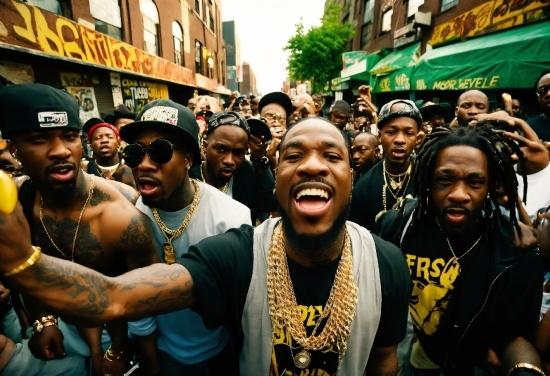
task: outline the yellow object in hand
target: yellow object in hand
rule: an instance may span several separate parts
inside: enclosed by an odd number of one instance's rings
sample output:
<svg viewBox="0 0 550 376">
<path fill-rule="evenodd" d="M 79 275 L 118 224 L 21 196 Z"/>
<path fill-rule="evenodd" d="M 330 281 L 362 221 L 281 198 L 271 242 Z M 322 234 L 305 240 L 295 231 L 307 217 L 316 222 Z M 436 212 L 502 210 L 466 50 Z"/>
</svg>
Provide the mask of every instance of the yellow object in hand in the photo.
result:
<svg viewBox="0 0 550 376">
<path fill-rule="evenodd" d="M 17 202 L 17 190 L 16 186 L 11 177 L 2 171 L 0 171 L 0 211 L 9 216 L 15 209 Z"/>
</svg>

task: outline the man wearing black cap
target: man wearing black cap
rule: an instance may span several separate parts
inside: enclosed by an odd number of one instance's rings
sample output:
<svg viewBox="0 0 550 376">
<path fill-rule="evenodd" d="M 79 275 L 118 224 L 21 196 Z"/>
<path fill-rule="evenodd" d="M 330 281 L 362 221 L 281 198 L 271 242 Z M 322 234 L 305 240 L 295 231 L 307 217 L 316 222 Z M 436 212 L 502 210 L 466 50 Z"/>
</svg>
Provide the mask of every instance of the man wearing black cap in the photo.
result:
<svg viewBox="0 0 550 376">
<path fill-rule="evenodd" d="M 351 108 L 349 104 L 345 101 L 341 100 L 337 100 L 330 108 L 328 114 L 328 120 L 332 122 L 336 127 L 343 131 L 344 131 L 351 115 Z"/>
<path fill-rule="evenodd" d="M 273 137 L 272 141 L 266 151 L 266 155 L 269 160 L 272 171 L 276 169 L 278 164 L 277 155 L 277 151 L 282 138 L 286 131 L 287 123 L 288 118 L 293 111 L 292 101 L 288 95 L 282 92 L 272 92 L 265 95 L 260 99 L 259 108 L 260 116 L 266 118 Z"/>
<path fill-rule="evenodd" d="M 272 139 L 267 125 L 258 119 L 250 119 L 246 120 L 236 112 L 218 112 L 211 118 L 203 143 L 203 150 L 206 157 L 200 166 L 194 166 L 190 171 L 190 176 L 209 184 L 251 209 L 252 223 L 256 223 L 259 213 L 268 213 L 276 210 L 276 203 L 273 195 L 274 179 L 269 167 L 269 162 L 265 156 L 267 138 Z M 267 133 L 259 138 L 251 133 L 249 124 L 264 127 Z M 245 158 L 248 149 L 250 149 L 250 161 Z"/>
<path fill-rule="evenodd" d="M 419 110 L 422 116 L 424 122 L 422 128 L 423 131 L 427 134 L 431 133 L 432 130 L 437 127 L 443 127 L 445 124 L 445 117 L 450 109 L 450 104 L 444 103 L 437 104 L 433 102 L 428 101 L 421 106 Z"/>
<path fill-rule="evenodd" d="M 401 201 L 408 195 L 413 192 L 411 155 L 417 143 L 418 133 L 422 123 L 422 116 L 414 103 L 408 100 L 394 100 L 384 105 L 380 110 L 378 124 L 380 141 L 382 146 L 384 155 L 383 160 L 370 170 L 367 174 L 360 178 L 353 190 L 353 194 L 350 215 L 350 220 L 359 224 L 370 230 L 374 227 L 377 218 L 383 213 L 391 209 L 394 204 Z"/>
<path fill-rule="evenodd" d="M 69 93 L 41 84 L 11 85 L 0 91 L 0 111 L 5 115 L 0 125 L 3 135 L 11 141 L 10 150 L 22 164 L 29 179 L 23 182 L 19 190 L 19 198 L 32 231 L 32 243 L 41 248 L 43 253 L 81 264 L 106 274 L 116 276 L 134 268 L 149 265 L 158 260 L 155 246 L 151 239 L 152 231 L 149 220 L 129 202 L 110 184 L 103 179 L 95 178 L 81 170 L 82 146 L 80 139 L 81 128 L 78 104 Z M 95 371 L 103 364 L 112 374 L 121 375 L 124 370 L 125 341 L 127 329 L 125 322 L 108 327 L 113 342 L 108 355 L 112 361 L 104 360 L 100 340 L 102 327 L 86 331 L 85 340 L 90 350 L 82 342 L 75 327 L 67 324 L 62 335 L 56 321 L 50 319 L 51 312 L 39 306 L 27 304 L 31 322 L 35 322 L 35 330 L 29 342 L 29 346 L 35 355 L 43 359 L 59 358 L 64 354 L 63 337 L 66 344 L 76 344 L 73 348 L 82 348 L 81 356 L 91 356 Z"/>
<path fill-rule="evenodd" d="M 132 169 L 141 196 L 135 206 L 153 222 L 153 238 L 165 263 L 171 264 L 188 251 L 189 247 L 205 238 L 251 222 L 248 208 L 224 194 L 214 187 L 190 178 L 189 170 L 195 161 L 200 161 L 199 138 L 199 128 L 194 115 L 187 107 L 165 99 L 159 99 L 147 104 L 134 122 L 125 126 L 120 133 L 122 139 L 128 143 L 123 153 L 126 164 Z M 198 369 L 205 369 L 208 374 L 232 375 L 235 362 L 231 357 L 229 334 L 226 328 L 207 329 L 199 315 L 188 309 L 172 313 L 140 320 L 129 324 L 129 330 L 137 339 L 142 357 L 141 365 L 151 375 L 160 369 L 162 375 L 195 375 Z"/>
<path fill-rule="evenodd" d="M 113 119 L 113 125 L 119 130 L 126 125 L 134 121 L 136 117 L 136 113 L 131 111 L 128 107 L 121 103 L 114 111 Z"/>
<path fill-rule="evenodd" d="M 93 152 L 93 160 L 81 163 L 82 167 L 88 173 L 107 179 L 123 183 L 135 189 L 136 185 L 130 168 L 124 164 L 119 155 L 118 151 L 120 143 L 120 139 L 119 132 L 116 127 L 101 120 L 102 119 L 92 118 L 85 123 L 82 130 L 87 133 L 87 138 Z M 130 192 L 126 189 L 120 192 L 125 196 L 131 193 L 131 200 L 134 204 L 137 199 L 137 192 Z"/>
</svg>

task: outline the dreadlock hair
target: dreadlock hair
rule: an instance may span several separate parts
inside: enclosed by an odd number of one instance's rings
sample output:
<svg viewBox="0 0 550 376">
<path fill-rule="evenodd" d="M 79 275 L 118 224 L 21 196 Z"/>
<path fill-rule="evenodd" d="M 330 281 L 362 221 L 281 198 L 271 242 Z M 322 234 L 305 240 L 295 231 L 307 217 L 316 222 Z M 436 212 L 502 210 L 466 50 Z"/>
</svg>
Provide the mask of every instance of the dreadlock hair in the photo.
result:
<svg viewBox="0 0 550 376">
<path fill-rule="evenodd" d="M 417 224 L 421 227 L 421 218 L 426 217 L 431 186 L 437 158 L 441 151 L 452 146 L 471 146 L 483 152 L 486 156 L 488 164 L 489 184 L 489 194 L 482 210 L 487 219 L 487 236 L 496 236 L 494 230 L 499 227 L 495 223 L 493 212 L 501 213 L 497 200 L 496 191 L 499 187 L 503 188 L 510 204 L 510 221 L 521 237 L 521 232 L 518 222 L 516 211 L 519 206 L 517 190 L 518 182 L 511 156 L 515 154 L 520 158 L 521 171 L 525 170 L 523 154 L 516 143 L 504 136 L 502 131 L 494 127 L 499 125 L 497 121 L 488 120 L 478 122 L 474 127 L 462 127 L 455 129 L 450 129 L 439 127 L 427 135 L 418 153 L 414 166 L 414 196 L 418 198 L 418 204 L 413 216 L 413 225 Z M 527 177 L 522 171 L 522 176 L 524 184 L 524 190 L 523 194 L 525 203 L 527 188 Z"/>
</svg>

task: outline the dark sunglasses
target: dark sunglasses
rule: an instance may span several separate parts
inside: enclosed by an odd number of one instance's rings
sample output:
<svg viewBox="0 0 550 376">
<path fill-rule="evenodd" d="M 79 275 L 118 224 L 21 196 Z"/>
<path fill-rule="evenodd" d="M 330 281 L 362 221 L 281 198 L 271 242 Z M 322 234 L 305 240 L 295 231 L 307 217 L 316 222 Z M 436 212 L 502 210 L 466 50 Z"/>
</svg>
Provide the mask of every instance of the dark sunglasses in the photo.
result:
<svg viewBox="0 0 550 376">
<path fill-rule="evenodd" d="M 164 139 L 158 139 L 147 145 L 140 144 L 138 143 L 128 144 L 122 152 L 125 164 L 130 168 L 134 168 L 138 166 L 147 154 L 149 158 L 155 165 L 160 165 L 168 163 L 172 158 L 173 154 L 173 150 L 177 150 L 178 148 L 168 140 Z"/>
<path fill-rule="evenodd" d="M 537 89 L 537 94 L 540 98 L 540 96 L 544 96 L 549 90 L 550 92 L 550 86 L 542 86 Z"/>
</svg>

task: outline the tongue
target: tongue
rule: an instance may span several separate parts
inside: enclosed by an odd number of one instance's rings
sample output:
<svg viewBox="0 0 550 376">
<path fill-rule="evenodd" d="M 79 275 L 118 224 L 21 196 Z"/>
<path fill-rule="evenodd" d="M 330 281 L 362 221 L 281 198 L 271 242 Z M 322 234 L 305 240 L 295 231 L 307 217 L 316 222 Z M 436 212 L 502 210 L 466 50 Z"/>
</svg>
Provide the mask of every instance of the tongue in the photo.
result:
<svg viewBox="0 0 550 376">
<path fill-rule="evenodd" d="M 142 185 L 141 183 L 141 188 L 146 191 L 148 191 L 153 189 L 158 186 L 157 185 L 149 183 L 143 183 Z"/>
<path fill-rule="evenodd" d="M 326 204 L 326 200 L 320 197 L 303 197 L 298 200 L 298 205 L 303 208 L 305 209 L 312 210 L 321 208 Z"/>
</svg>

